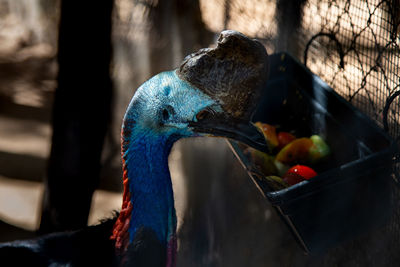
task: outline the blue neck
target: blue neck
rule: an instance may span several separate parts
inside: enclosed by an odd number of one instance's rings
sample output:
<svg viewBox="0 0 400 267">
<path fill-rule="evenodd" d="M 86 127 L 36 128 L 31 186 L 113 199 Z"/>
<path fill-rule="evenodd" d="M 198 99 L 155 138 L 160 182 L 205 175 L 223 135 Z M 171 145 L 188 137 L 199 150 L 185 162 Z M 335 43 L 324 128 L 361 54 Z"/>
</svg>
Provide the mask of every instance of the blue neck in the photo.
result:
<svg viewBox="0 0 400 267">
<path fill-rule="evenodd" d="M 135 137 L 135 141 L 130 143 L 127 148 L 123 153 L 128 176 L 129 186 L 131 195 L 132 211 L 129 229 L 129 238 L 131 243 L 134 238 L 137 230 L 143 227 L 150 228 L 154 231 L 161 242 L 167 244 L 171 237 L 175 234 L 176 228 L 176 218 L 172 186 L 168 164 L 168 156 L 175 140 L 161 136 L 147 134 Z"/>
</svg>

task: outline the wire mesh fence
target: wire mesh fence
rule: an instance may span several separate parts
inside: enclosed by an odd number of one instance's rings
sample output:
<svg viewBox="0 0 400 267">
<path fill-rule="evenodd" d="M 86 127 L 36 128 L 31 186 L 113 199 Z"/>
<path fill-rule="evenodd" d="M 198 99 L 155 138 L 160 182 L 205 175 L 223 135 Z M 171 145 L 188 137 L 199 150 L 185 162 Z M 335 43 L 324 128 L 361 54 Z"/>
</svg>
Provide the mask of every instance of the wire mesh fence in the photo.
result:
<svg viewBox="0 0 400 267">
<path fill-rule="evenodd" d="M 261 4 L 257 1 L 225 1 L 203 2 L 203 16 L 207 24 L 215 31 L 232 27 L 262 41 L 269 52 L 288 51 L 299 59 L 314 73 L 319 76 L 353 105 L 365 113 L 396 140 L 400 142 L 400 0 L 370 0 L 366 1 L 354 0 L 350 1 L 340 0 L 290 0 L 265 1 Z M 400 202 L 400 187 L 393 185 L 392 192 L 395 211 L 389 224 L 379 230 L 331 250 L 322 258 L 294 264 L 294 266 L 397 266 L 399 261 L 397 249 L 400 236 L 400 215 L 396 208 Z M 398 163 L 394 165 L 393 176 L 395 184 L 399 185 L 400 168 Z M 220 9 L 218 21 L 215 14 L 207 18 L 208 10 L 216 10 Z M 259 17 L 260 10 L 264 10 L 263 16 Z"/>
<path fill-rule="evenodd" d="M 302 24 L 300 28 L 301 36 L 300 40 L 303 51 L 303 62 L 315 73 L 321 77 L 339 93 L 355 106 L 375 120 L 377 124 L 385 129 L 394 139 L 399 140 L 400 134 L 400 86 L 400 74 L 399 70 L 400 56 L 399 22 L 400 2 L 396 0 L 390 1 L 318 1 L 310 0 L 304 6 Z M 327 262 L 333 262 L 336 255 L 354 255 L 354 266 L 361 266 L 375 262 L 385 266 L 396 265 L 397 259 L 397 249 L 399 237 L 400 214 L 396 210 L 400 200 L 400 194 L 398 186 L 393 186 L 392 190 L 394 213 L 391 222 L 381 232 L 370 234 L 368 242 L 355 241 L 352 246 L 345 251 L 339 249 L 328 257 Z M 395 164 L 393 172 L 393 177 L 398 185 L 400 171 L 399 164 Z M 370 255 L 360 256 L 370 251 Z"/>
<path fill-rule="evenodd" d="M 333 87 L 343 96 L 374 119 L 381 126 L 386 126 L 394 138 L 399 135 L 398 125 L 399 121 L 398 105 L 395 100 L 387 102 L 390 97 L 394 96 L 399 89 L 399 71 L 398 67 L 400 59 L 398 32 L 398 12 L 397 1 L 309 1 L 304 7 L 304 14 L 301 32 L 304 37 L 300 39 L 304 48 L 304 62 L 312 71 L 320 76 Z M 387 112 L 384 117 L 385 104 L 391 105 L 387 107 Z"/>
</svg>

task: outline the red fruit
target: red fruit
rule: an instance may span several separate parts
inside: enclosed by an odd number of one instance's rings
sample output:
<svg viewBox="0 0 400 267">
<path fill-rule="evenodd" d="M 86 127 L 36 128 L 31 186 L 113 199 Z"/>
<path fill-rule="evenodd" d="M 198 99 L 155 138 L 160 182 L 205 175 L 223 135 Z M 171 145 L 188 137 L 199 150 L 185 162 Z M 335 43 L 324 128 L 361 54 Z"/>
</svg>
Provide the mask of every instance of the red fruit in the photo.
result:
<svg viewBox="0 0 400 267">
<path fill-rule="evenodd" d="M 278 147 L 279 151 L 281 149 L 285 146 L 297 138 L 293 135 L 287 132 L 279 132 L 277 135 L 278 143 Z"/>
<path fill-rule="evenodd" d="M 317 174 L 312 168 L 302 165 L 295 165 L 289 169 L 283 177 L 283 180 L 290 185 L 293 185 L 298 183 L 304 180 L 307 180 L 311 178 L 316 176 Z"/>
<path fill-rule="evenodd" d="M 297 174 L 293 173 L 288 173 L 290 174 L 285 174 L 284 178 L 283 176 L 283 181 L 287 183 L 289 186 L 290 184 L 290 186 L 298 183 L 305 180 L 303 177 Z"/>
</svg>

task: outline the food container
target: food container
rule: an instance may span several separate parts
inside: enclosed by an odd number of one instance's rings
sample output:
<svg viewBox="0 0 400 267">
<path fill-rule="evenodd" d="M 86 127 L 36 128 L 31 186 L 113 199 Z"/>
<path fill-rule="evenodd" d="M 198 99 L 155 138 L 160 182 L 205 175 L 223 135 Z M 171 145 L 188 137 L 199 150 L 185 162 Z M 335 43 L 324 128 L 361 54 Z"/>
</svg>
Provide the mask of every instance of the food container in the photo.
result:
<svg viewBox="0 0 400 267">
<path fill-rule="evenodd" d="M 313 74 L 303 65 L 286 53 L 270 55 L 270 75 L 266 90 L 254 117 L 254 122 L 260 121 L 279 126 L 284 130 L 295 130 L 298 137 L 317 134 L 323 137 L 331 148 L 331 154 L 328 160 L 313 167 L 319 175 L 311 179 L 278 191 L 272 191 L 260 176 L 253 172 L 253 166 L 243 151 L 243 147 L 234 141 L 229 141 L 233 151 L 263 195 L 276 209 L 306 253 L 318 254 L 329 248 L 387 222 L 392 212 L 391 189 L 394 183 L 391 177 L 393 158 L 397 151 L 397 144 L 370 119 L 340 96 L 317 76 Z"/>
</svg>

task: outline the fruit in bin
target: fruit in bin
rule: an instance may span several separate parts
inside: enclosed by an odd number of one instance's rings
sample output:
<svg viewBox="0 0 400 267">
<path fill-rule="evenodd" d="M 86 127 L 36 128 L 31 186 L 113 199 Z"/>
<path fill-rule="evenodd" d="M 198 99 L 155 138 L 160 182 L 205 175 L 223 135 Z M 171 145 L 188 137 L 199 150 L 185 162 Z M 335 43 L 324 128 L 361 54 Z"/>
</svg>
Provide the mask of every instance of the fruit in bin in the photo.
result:
<svg viewBox="0 0 400 267">
<path fill-rule="evenodd" d="M 261 130 L 263 134 L 266 141 L 271 149 L 273 149 L 277 147 L 279 143 L 276 131 L 276 127 L 268 124 L 267 123 L 257 122 L 255 124 L 256 128 L 257 127 Z"/>
<path fill-rule="evenodd" d="M 254 149 L 250 148 L 248 148 L 246 153 L 250 154 L 251 160 L 258 169 L 265 175 L 274 175 L 278 173 L 277 169 L 274 162 L 274 157 L 270 155 Z"/>
<path fill-rule="evenodd" d="M 290 168 L 290 166 L 281 162 L 280 162 L 276 160 L 274 160 L 274 164 L 276 168 L 277 172 L 278 175 L 282 177 Z"/>
<path fill-rule="evenodd" d="M 317 173 L 311 168 L 307 166 L 303 165 L 296 165 L 292 167 L 287 171 L 287 174 L 289 174 L 293 173 L 301 176 L 305 179 L 307 179 L 307 180 L 316 176 L 317 176 Z"/>
<path fill-rule="evenodd" d="M 310 149 L 309 154 L 309 160 L 311 164 L 315 163 L 320 160 L 326 158 L 330 153 L 330 149 L 329 147 L 323 139 L 318 135 L 314 135 L 310 137 L 310 139 L 313 143 L 313 145 Z"/>
<path fill-rule="evenodd" d="M 275 156 L 267 154 L 251 148 L 247 148 L 246 151 L 249 155 L 252 162 L 257 169 L 263 174 L 263 178 L 273 190 L 279 190 L 316 176 L 318 174 L 311 168 L 304 165 L 292 165 L 297 164 L 313 164 L 327 157 L 330 153 L 330 148 L 322 138 L 318 135 L 313 135 L 309 138 L 297 138 L 293 135 L 287 132 L 281 132 L 277 133 L 275 127 L 265 123 L 257 122 L 255 124 L 263 133 L 266 140 L 275 151 L 279 151 Z"/>
<path fill-rule="evenodd" d="M 276 160 L 278 161 L 289 165 L 294 162 L 305 161 L 308 157 L 310 148 L 314 145 L 310 138 L 299 138 L 287 144 L 284 148 L 282 148 L 276 156 Z"/>
<path fill-rule="evenodd" d="M 277 191 L 288 187 L 289 186 L 281 177 L 270 175 L 272 176 L 265 176 L 264 178 L 269 187 L 275 191 Z"/>
<path fill-rule="evenodd" d="M 318 135 L 314 135 L 309 138 L 300 138 L 296 139 L 288 144 L 283 148 L 279 152 L 276 157 L 276 160 L 285 164 L 291 164 L 299 162 L 304 163 L 314 164 L 323 159 L 327 157 L 330 153 L 330 148 L 322 138 Z"/>
<path fill-rule="evenodd" d="M 288 144 L 295 140 L 296 138 L 295 136 L 287 132 L 280 132 L 277 134 L 278 144 L 278 149 L 280 150 Z"/>
<path fill-rule="evenodd" d="M 283 177 L 283 181 L 290 185 L 293 185 L 305 180 L 307 180 L 318 175 L 317 174 L 312 168 L 304 165 L 295 165 L 289 169 Z"/>
<path fill-rule="evenodd" d="M 291 175 L 285 175 L 284 179 L 283 177 L 283 181 L 284 181 L 290 186 L 294 185 L 301 182 L 305 180 L 304 178 L 298 175 L 294 174 L 289 174 Z"/>
</svg>

